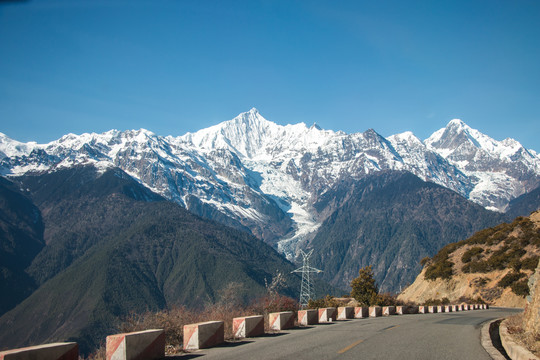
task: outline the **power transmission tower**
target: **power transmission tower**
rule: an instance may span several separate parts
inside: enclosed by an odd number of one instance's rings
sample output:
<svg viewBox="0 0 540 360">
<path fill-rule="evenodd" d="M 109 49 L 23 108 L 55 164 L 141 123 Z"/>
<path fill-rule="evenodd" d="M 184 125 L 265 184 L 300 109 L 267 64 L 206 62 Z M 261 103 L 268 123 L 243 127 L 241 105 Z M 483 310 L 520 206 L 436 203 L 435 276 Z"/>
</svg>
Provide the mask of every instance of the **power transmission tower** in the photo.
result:
<svg viewBox="0 0 540 360">
<path fill-rule="evenodd" d="M 302 250 L 299 250 L 303 257 L 303 266 L 293 271 L 293 272 L 302 273 L 302 278 L 300 296 L 300 304 L 303 310 L 307 306 L 308 302 L 314 295 L 314 288 L 313 284 L 311 280 L 311 273 L 319 273 L 323 271 L 312 267 L 311 267 L 309 263 L 309 259 L 313 252 L 313 249 L 307 253 Z"/>
</svg>

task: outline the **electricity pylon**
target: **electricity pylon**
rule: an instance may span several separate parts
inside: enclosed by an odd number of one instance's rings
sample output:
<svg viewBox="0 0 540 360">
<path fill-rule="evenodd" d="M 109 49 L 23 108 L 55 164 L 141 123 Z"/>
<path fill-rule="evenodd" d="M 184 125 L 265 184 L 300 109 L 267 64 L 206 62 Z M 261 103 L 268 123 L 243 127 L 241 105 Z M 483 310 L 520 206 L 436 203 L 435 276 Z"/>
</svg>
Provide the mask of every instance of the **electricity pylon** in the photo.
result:
<svg viewBox="0 0 540 360">
<path fill-rule="evenodd" d="M 309 301 L 314 295 L 314 288 L 313 284 L 311 280 L 311 273 L 319 273 L 323 271 L 312 267 L 311 267 L 309 263 L 309 259 L 313 252 L 313 249 L 307 253 L 302 250 L 299 250 L 303 257 L 303 266 L 293 271 L 293 272 L 302 273 L 302 278 L 300 296 L 300 304 L 302 309 L 306 307 Z"/>
</svg>

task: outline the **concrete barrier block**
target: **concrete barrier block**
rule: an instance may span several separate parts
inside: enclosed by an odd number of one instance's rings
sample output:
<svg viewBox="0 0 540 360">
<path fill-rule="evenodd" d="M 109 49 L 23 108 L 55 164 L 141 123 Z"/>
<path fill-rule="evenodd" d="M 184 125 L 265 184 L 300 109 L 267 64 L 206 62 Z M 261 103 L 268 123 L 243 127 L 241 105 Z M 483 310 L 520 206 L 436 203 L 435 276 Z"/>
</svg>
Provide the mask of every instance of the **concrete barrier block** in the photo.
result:
<svg viewBox="0 0 540 360">
<path fill-rule="evenodd" d="M 445 306 L 437 306 L 437 312 L 440 313 L 444 313 L 445 311 Z"/>
<path fill-rule="evenodd" d="M 224 321 L 209 321 L 194 324 L 184 325 L 184 350 L 193 350 L 207 348 L 220 344 L 224 342 Z"/>
<path fill-rule="evenodd" d="M 233 333 L 236 338 L 243 338 L 259 336 L 264 334 L 264 315 L 256 315 L 254 316 L 239 317 L 233 319 Z"/>
<path fill-rule="evenodd" d="M 438 307 L 436 306 L 428 306 L 428 312 L 431 313 L 437 313 L 438 309 Z"/>
<path fill-rule="evenodd" d="M 322 308 L 318 309 L 319 313 L 318 312 L 319 319 L 319 323 L 324 323 L 331 322 L 336 320 L 337 313 L 337 309 L 334 307 L 330 307 L 328 308 Z"/>
<path fill-rule="evenodd" d="M 153 329 L 143 331 L 111 335 L 106 337 L 106 360 L 122 360 L 145 359 L 158 359 L 165 356 L 165 334 L 163 329 Z"/>
<path fill-rule="evenodd" d="M 425 314 L 429 312 L 428 310 L 428 306 L 419 306 L 419 313 L 424 314 Z"/>
<path fill-rule="evenodd" d="M 354 307 L 338 307 L 337 314 L 337 320 L 341 320 L 352 319 L 354 318 Z"/>
<path fill-rule="evenodd" d="M 382 308 L 378 306 L 372 306 L 374 307 L 369 307 L 369 316 L 372 317 L 378 317 L 382 316 Z"/>
<path fill-rule="evenodd" d="M 453 312 L 457 312 L 458 310 L 458 306 L 456 305 L 451 305 L 450 307 L 450 311 Z"/>
<path fill-rule="evenodd" d="M 79 356 L 79 351 L 78 344 L 74 342 L 68 342 L 64 343 L 54 343 L 28 347 L 2 351 L 0 353 L 0 360 L 74 360 L 78 360 Z"/>
<path fill-rule="evenodd" d="M 269 319 L 270 329 L 275 330 L 284 330 L 289 329 L 294 327 L 294 313 L 291 311 L 284 311 L 286 312 L 269 313 Z"/>
<path fill-rule="evenodd" d="M 489 309 L 489 304 L 485 304 L 485 309 Z"/>
<path fill-rule="evenodd" d="M 385 306 L 382 308 L 382 312 L 384 316 L 396 315 L 396 307 L 394 306 Z"/>
<path fill-rule="evenodd" d="M 313 325 L 318 323 L 318 310 L 316 309 L 310 309 L 306 310 L 299 310 L 298 313 L 298 320 L 299 324 L 304 325 Z"/>
<path fill-rule="evenodd" d="M 355 318 L 364 318 L 369 317 L 369 308 L 367 307 L 355 307 Z"/>
<path fill-rule="evenodd" d="M 418 314 L 419 312 L 419 306 L 396 306 L 396 314 L 400 315 L 409 314 Z"/>
</svg>

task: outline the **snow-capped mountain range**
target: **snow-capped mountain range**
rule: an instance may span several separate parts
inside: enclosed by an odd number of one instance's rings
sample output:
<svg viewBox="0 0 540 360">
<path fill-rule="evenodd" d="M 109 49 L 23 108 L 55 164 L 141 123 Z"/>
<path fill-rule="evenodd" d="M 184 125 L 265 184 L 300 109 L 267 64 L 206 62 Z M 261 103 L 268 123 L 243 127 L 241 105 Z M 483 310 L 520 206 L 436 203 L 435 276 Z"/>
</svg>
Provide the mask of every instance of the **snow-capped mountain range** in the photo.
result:
<svg viewBox="0 0 540 360">
<path fill-rule="evenodd" d="M 468 126 L 460 120 L 454 120 L 424 141 L 408 132 L 384 138 L 373 130 L 351 134 L 320 129 L 316 124 L 308 128 L 304 123 L 282 126 L 264 119 L 255 108 L 233 119 L 196 132 L 177 137 L 162 137 L 144 129 L 120 132 L 113 130 L 100 134 L 67 135 L 47 144 L 21 143 L 0 133 L 0 170 L 2 175 L 13 176 L 90 163 L 100 168 L 119 167 L 152 190 L 200 215 L 234 226 L 250 230 L 253 234 L 274 245 L 291 258 L 300 243 L 314 235 L 325 215 L 313 209 L 317 199 L 341 179 L 348 178 L 358 179 L 375 172 L 385 170 L 409 171 L 424 180 L 440 184 L 489 209 L 503 211 L 511 200 L 538 187 L 540 180 L 540 157 L 535 151 L 526 149 L 514 139 L 497 141 Z"/>
</svg>

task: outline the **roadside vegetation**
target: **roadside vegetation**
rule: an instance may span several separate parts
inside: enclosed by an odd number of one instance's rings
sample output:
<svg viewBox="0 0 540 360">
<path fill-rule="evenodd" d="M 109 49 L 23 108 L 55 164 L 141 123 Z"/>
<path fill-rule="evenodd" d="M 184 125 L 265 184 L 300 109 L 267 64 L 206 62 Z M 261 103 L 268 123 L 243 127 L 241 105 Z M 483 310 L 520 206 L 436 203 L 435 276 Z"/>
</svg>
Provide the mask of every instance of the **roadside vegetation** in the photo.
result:
<svg viewBox="0 0 540 360">
<path fill-rule="evenodd" d="M 439 251 L 433 258 L 427 257 L 421 260 L 421 265 L 426 266 L 425 279 L 432 280 L 441 279 L 445 280 L 449 279 L 460 270 L 465 273 L 478 273 L 483 274 L 498 270 L 513 269 L 496 284 L 501 288 L 509 288 L 517 295 L 524 297 L 530 293 L 527 285 L 528 275 L 523 271 L 532 272 L 536 267 L 540 257 L 534 254 L 529 255 L 531 248 L 540 253 L 540 233 L 529 218 L 518 217 L 511 223 L 505 223 L 479 231 L 469 238 L 446 246 Z M 462 264 L 459 270 L 451 259 L 451 255 L 461 248 L 467 248 L 460 259 Z"/>
<path fill-rule="evenodd" d="M 238 296 L 242 291 L 242 285 L 238 283 L 229 283 L 220 293 L 217 301 L 205 304 L 198 309 L 188 308 L 184 306 L 176 306 L 160 311 L 150 311 L 143 313 L 133 313 L 119 320 L 116 329 L 110 333 L 125 333 L 153 329 L 164 329 L 166 338 L 166 355 L 182 353 L 183 343 L 183 329 L 184 325 L 202 322 L 219 320 L 224 322 L 225 340 L 234 340 L 232 329 L 233 318 L 238 317 L 264 314 L 266 327 L 268 323 L 267 319 L 268 313 L 284 311 L 297 311 L 299 306 L 297 301 L 289 297 L 278 294 L 284 285 L 284 278 L 281 273 L 277 273 L 270 282 L 266 282 L 266 294 L 246 304 L 242 302 L 242 298 Z M 106 360 L 106 346 L 104 341 L 101 346 L 88 356 L 85 360 Z M 269 327 L 265 329 L 266 333 L 270 331 Z"/>
</svg>

